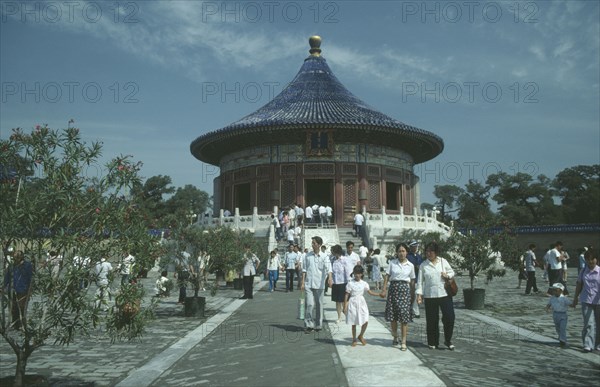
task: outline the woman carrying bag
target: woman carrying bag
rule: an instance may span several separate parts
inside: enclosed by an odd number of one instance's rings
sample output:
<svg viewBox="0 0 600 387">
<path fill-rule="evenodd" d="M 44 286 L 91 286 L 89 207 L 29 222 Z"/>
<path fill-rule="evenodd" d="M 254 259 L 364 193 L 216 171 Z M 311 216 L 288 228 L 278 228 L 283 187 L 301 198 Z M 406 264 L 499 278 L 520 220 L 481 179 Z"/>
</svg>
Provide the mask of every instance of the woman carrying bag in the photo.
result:
<svg viewBox="0 0 600 387">
<path fill-rule="evenodd" d="M 454 272 L 447 260 L 438 256 L 439 250 L 439 245 L 435 242 L 431 242 L 427 244 L 425 251 L 427 259 L 420 266 L 416 290 L 417 298 L 417 303 L 425 303 L 427 341 L 430 349 L 436 349 L 439 345 L 439 312 L 442 311 L 442 320 L 444 332 L 444 341 L 447 348 L 451 350 L 455 350 L 452 339 L 455 317 L 452 297 L 447 292 L 445 288 L 446 280 L 454 277 Z"/>
</svg>

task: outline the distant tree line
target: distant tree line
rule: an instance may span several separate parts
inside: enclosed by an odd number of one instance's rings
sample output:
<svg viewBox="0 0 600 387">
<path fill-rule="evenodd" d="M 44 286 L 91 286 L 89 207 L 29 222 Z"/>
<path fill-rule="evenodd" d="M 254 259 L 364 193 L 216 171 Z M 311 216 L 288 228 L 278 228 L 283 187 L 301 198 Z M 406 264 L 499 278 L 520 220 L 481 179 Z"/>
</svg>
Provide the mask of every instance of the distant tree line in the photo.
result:
<svg viewBox="0 0 600 387">
<path fill-rule="evenodd" d="M 580 165 L 564 169 L 553 179 L 541 175 L 534 177 L 526 173 L 518 173 L 511 175 L 503 172 L 490 175 L 484 183 L 471 179 L 464 188 L 453 185 L 435 185 L 433 194 L 438 200 L 434 203 L 423 203 L 421 209 L 431 210 L 434 206 L 440 212 L 439 219 L 447 223 L 453 220 L 458 227 L 482 221 L 497 223 L 507 222 L 513 225 L 545 225 L 595 223 L 600 223 L 600 165 Z M 492 211 L 492 202 L 496 203 L 497 211 Z"/>
<path fill-rule="evenodd" d="M 174 228 L 183 224 L 189 224 L 195 221 L 197 216 L 204 213 L 210 202 L 210 198 L 208 194 L 192 185 L 186 185 L 182 187 L 175 188 L 170 177 L 163 175 L 159 175 L 148 178 L 143 182 L 139 182 L 131 189 L 131 194 L 141 210 L 149 228 Z"/>
</svg>

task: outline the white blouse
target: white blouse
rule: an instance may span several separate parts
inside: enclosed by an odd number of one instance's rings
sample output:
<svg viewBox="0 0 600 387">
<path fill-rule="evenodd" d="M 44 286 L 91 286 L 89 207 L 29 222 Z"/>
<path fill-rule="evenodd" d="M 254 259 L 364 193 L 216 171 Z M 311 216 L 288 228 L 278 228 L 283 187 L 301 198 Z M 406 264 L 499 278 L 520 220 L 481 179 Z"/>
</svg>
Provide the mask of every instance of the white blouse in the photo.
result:
<svg viewBox="0 0 600 387">
<path fill-rule="evenodd" d="M 343 284 L 348 282 L 349 275 L 347 273 L 347 268 L 344 261 L 346 257 L 342 257 L 339 259 L 335 259 L 332 264 L 332 276 L 333 284 Z"/>
<path fill-rule="evenodd" d="M 409 282 L 415 279 L 415 272 L 413 264 L 407 260 L 403 264 L 396 258 L 391 260 L 387 269 L 388 281 L 400 281 Z"/>
<path fill-rule="evenodd" d="M 256 275 L 256 271 L 255 264 L 259 262 L 259 261 L 256 255 L 252 253 L 248 253 L 243 255 L 243 260 L 245 263 L 243 270 L 243 276 L 251 276 Z"/>
<path fill-rule="evenodd" d="M 426 298 L 439 298 L 448 296 L 448 295 L 444 288 L 445 280 L 441 277 L 443 271 L 451 278 L 454 277 L 454 272 L 448 261 L 443 258 L 438 256 L 437 261 L 435 265 L 427 258 L 420 266 L 416 290 L 416 295 L 421 295 Z"/>
<path fill-rule="evenodd" d="M 278 270 L 280 267 L 281 266 L 279 254 L 274 255 L 276 256 L 270 256 L 268 259 L 267 270 Z"/>
</svg>

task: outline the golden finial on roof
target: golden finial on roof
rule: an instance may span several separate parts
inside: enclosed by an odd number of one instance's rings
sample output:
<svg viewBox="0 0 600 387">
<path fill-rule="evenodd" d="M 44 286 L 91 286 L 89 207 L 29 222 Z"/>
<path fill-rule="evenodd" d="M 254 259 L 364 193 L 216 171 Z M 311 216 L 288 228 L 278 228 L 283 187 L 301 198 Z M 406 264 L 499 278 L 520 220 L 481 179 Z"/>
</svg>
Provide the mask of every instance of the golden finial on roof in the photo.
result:
<svg viewBox="0 0 600 387">
<path fill-rule="evenodd" d="M 321 37 L 317 35 L 316 35 L 309 37 L 309 43 L 311 47 L 309 51 L 309 53 L 313 56 L 320 56 L 321 52 L 320 46 L 321 44 Z"/>
</svg>

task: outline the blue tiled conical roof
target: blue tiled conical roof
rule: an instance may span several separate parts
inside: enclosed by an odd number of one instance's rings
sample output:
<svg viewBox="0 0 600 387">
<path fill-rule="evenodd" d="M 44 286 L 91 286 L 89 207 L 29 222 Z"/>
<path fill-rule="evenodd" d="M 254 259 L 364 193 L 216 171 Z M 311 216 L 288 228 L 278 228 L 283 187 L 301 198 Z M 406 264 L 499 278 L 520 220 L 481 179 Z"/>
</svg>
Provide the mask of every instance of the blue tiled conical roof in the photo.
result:
<svg viewBox="0 0 600 387">
<path fill-rule="evenodd" d="M 241 148 L 257 143 L 266 144 L 304 143 L 305 139 L 304 129 L 336 129 L 338 142 L 385 144 L 403 149 L 413 156 L 415 163 L 427 161 L 438 155 L 443 149 L 443 140 L 433 133 L 407 125 L 374 109 L 348 91 L 332 72 L 323 57 L 313 54 L 307 58 L 296 76 L 279 95 L 255 112 L 219 130 L 202 135 L 191 143 L 191 153 L 200 160 L 217 165 L 222 156 L 237 149 L 236 144 Z"/>
</svg>

